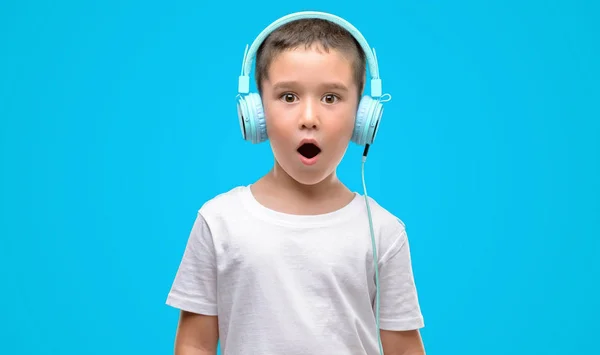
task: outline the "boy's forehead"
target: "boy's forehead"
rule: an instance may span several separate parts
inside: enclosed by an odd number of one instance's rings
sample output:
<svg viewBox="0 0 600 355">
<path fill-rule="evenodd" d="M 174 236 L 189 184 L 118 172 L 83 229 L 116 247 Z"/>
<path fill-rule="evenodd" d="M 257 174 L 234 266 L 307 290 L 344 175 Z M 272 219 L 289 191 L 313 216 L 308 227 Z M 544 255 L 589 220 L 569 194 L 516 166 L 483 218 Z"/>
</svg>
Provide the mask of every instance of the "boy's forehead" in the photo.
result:
<svg viewBox="0 0 600 355">
<path fill-rule="evenodd" d="M 281 80 L 288 81 L 299 81 L 295 77 L 306 75 L 313 77 L 320 77 L 320 81 L 329 82 L 333 79 L 340 81 L 352 80 L 353 74 L 353 64 L 349 56 L 336 49 L 321 50 L 314 48 L 293 48 L 295 49 L 285 50 L 273 57 L 272 61 L 269 66 L 269 77 L 273 76 L 282 77 Z"/>
</svg>

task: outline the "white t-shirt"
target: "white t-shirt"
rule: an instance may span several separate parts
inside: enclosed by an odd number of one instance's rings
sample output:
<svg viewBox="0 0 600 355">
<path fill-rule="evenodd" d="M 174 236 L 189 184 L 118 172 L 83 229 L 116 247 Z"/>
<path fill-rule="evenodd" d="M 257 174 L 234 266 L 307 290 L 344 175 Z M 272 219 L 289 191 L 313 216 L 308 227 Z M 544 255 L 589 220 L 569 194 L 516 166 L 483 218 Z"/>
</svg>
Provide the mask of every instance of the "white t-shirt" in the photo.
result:
<svg viewBox="0 0 600 355">
<path fill-rule="evenodd" d="M 357 193 L 353 201 L 339 210 L 326 214 L 306 216 L 285 214 L 267 208 L 255 200 L 249 186 L 239 186 L 211 199 L 200 208 L 188 240 L 183 257 L 167 299 L 167 305 L 195 313 L 218 316 L 221 350 L 224 355 L 338 355 L 379 355 L 375 313 L 375 279 L 371 238 L 364 196 Z M 403 223 L 369 197 L 377 245 L 380 288 L 380 328 L 388 330 L 413 330 L 424 326 L 413 276 L 407 235 Z"/>
</svg>

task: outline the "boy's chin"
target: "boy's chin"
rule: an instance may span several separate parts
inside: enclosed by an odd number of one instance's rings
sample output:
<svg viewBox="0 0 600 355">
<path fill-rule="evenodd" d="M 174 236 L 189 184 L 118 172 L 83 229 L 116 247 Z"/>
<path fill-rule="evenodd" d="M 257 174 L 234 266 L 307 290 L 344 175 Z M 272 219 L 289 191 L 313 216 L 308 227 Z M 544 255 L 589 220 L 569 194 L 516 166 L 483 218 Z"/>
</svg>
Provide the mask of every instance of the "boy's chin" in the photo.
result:
<svg viewBox="0 0 600 355">
<path fill-rule="evenodd" d="M 328 167 L 314 166 L 308 167 L 304 166 L 296 167 L 288 170 L 288 175 L 297 182 L 302 185 L 309 186 L 313 186 L 318 184 L 328 179 L 335 170 L 335 168 L 329 169 Z"/>
<path fill-rule="evenodd" d="M 330 174 L 323 174 L 317 175 L 313 173 L 314 174 L 298 174 L 291 177 L 301 185 L 309 186 L 313 186 L 317 185 L 322 182 L 328 178 Z M 311 176 L 306 176 L 309 175 Z"/>
<path fill-rule="evenodd" d="M 328 179 L 336 170 L 336 166 L 332 166 L 332 163 L 328 161 L 331 157 L 324 156 L 320 156 L 317 162 L 310 164 L 302 161 L 300 157 L 284 157 L 287 158 L 283 161 L 276 160 L 278 164 L 291 179 L 302 185 L 309 186 L 314 186 Z"/>
</svg>

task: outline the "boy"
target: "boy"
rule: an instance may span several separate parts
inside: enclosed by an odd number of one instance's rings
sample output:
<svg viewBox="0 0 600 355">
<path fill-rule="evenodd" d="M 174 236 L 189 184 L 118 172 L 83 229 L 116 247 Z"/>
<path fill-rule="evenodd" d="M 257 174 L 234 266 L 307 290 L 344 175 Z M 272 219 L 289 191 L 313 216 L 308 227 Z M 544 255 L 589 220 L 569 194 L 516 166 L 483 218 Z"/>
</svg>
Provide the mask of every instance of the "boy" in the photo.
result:
<svg viewBox="0 0 600 355">
<path fill-rule="evenodd" d="M 404 226 L 397 218 L 369 198 L 371 209 L 367 210 L 363 196 L 349 190 L 336 176 L 336 169 L 356 131 L 355 122 L 365 82 L 366 55 L 351 33 L 334 22 L 313 16 L 292 21 L 279 26 L 264 39 L 257 52 L 255 76 L 260 98 L 259 104 L 248 97 L 249 107 L 240 106 L 242 129 L 246 138 L 259 143 L 261 127 L 250 130 L 248 116 L 266 131 L 276 161 L 272 170 L 251 185 L 236 187 L 206 202 L 199 210 L 179 268 L 167 300 L 168 304 L 181 310 L 175 345 L 175 355 L 193 355 L 215 354 L 218 339 L 224 355 L 314 355 L 318 354 L 379 355 L 382 347 L 386 355 L 425 354 L 419 332 L 423 324 L 412 273 L 408 241 Z M 377 260 L 373 255 L 367 211 L 372 213 Z M 378 324 L 375 314 L 377 286 L 374 260 L 378 270 L 380 319 Z"/>
</svg>

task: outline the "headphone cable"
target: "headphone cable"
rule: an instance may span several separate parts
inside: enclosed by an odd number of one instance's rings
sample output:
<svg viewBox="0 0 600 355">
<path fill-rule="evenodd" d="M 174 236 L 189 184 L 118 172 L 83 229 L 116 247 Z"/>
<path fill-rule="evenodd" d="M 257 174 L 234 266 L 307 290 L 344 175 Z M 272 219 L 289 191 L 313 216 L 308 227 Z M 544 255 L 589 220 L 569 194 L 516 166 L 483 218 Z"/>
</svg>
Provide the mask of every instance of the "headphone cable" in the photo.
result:
<svg viewBox="0 0 600 355">
<path fill-rule="evenodd" d="M 376 307 L 375 313 L 376 323 L 376 328 L 378 340 L 379 350 L 380 354 L 383 355 L 383 350 L 381 340 L 380 327 L 379 308 L 379 297 L 380 293 L 379 280 L 379 276 L 377 258 L 377 250 L 376 245 L 373 225 L 371 212 L 369 202 L 369 198 L 367 192 L 365 178 L 365 165 L 368 152 L 370 146 L 366 143 L 362 158 L 362 164 L 361 171 L 364 194 L 366 204 L 369 223 L 371 238 L 372 242 L 373 258 L 375 275 L 376 293 L 376 301 L 375 299 Z"/>
</svg>

